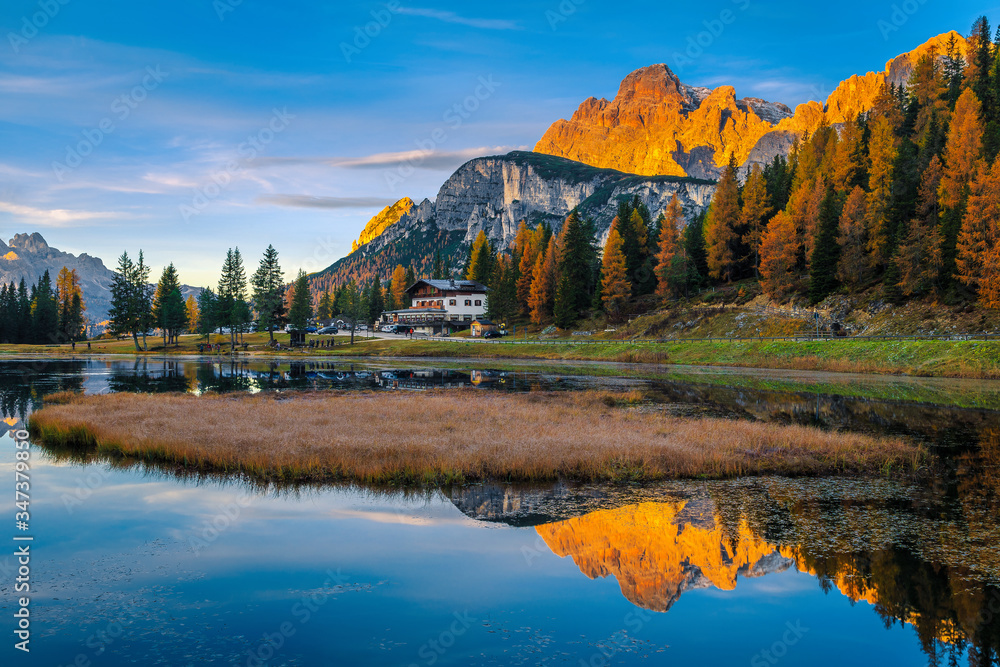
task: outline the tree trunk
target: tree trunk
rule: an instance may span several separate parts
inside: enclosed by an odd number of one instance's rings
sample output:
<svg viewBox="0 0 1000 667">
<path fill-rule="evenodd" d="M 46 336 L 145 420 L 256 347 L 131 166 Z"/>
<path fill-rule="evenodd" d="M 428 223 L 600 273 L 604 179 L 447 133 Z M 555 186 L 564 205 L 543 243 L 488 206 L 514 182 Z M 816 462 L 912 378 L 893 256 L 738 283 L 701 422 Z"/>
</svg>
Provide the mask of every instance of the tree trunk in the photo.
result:
<svg viewBox="0 0 1000 667">
<path fill-rule="evenodd" d="M 269 338 L 271 343 L 275 342 L 274 341 L 274 331 L 273 326 L 269 324 L 268 327 Z"/>
<path fill-rule="evenodd" d="M 136 351 L 140 351 L 138 340 L 137 332 L 133 331 L 132 334 Z"/>
<path fill-rule="evenodd" d="M 142 335 L 143 341 L 143 351 L 148 351 L 147 341 L 146 332 L 144 331 Z"/>
</svg>

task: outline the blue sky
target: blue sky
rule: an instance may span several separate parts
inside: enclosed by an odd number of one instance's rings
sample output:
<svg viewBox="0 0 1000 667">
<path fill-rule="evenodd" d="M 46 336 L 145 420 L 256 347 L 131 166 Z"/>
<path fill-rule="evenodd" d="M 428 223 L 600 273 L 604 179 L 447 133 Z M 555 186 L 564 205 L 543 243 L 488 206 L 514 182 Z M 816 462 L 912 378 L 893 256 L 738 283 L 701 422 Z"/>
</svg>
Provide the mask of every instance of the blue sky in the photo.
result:
<svg viewBox="0 0 1000 667">
<path fill-rule="evenodd" d="M 587 96 L 613 97 L 622 78 L 639 67 L 664 61 L 691 85 L 735 85 L 738 96 L 754 96 L 794 105 L 826 96 L 844 77 L 882 68 L 887 60 L 948 29 L 966 33 L 978 14 L 1000 20 L 1000 5 L 926 0 L 820 3 L 707 0 L 696 3 L 648 3 L 602 0 L 512 0 L 495 6 L 424 0 L 350 3 L 246 0 L 176 0 L 126 3 L 101 0 L 3 0 L 0 23 L 0 237 L 37 230 L 59 249 L 101 256 L 109 266 L 122 251 L 144 249 L 155 270 L 173 260 L 188 284 L 214 284 L 226 249 L 238 244 L 252 267 L 269 242 L 280 251 L 289 278 L 300 267 L 316 271 L 346 254 L 368 218 L 402 196 L 430 199 L 455 168 L 472 157 L 531 147 L 555 119 L 567 118 Z M 700 37 L 701 53 L 688 47 Z"/>
</svg>

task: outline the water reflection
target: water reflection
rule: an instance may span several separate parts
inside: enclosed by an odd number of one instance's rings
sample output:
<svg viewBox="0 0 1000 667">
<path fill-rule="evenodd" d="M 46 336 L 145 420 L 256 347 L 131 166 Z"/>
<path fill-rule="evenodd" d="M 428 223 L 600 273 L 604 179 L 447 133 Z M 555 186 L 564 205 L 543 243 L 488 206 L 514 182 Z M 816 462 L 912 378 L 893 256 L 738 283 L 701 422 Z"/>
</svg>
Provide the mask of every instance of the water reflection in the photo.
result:
<svg viewBox="0 0 1000 667">
<path fill-rule="evenodd" d="M 614 577 L 626 599 L 644 609 L 666 613 L 689 591 L 708 588 L 732 592 L 741 581 L 793 569 L 814 576 L 823 591 L 868 604 L 887 626 L 906 624 L 914 629 L 930 665 L 945 658 L 953 665 L 964 656 L 970 665 L 996 665 L 1000 642 L 1000 535 L 994 514 L 965 499 L 955 506 L 924 491 L 887 482 L 765 479 L 704 484 L 679 483 L 631 492 L 598 487 L 535 489 L 487 486 L 451 491 L 451 499 L 464 513 L 477 519 L 521 525 L 532 521 L 544 546 L 560 557 L 570 558 L 588 579 Z M 572 512 L 575 500 L 585 508 L 604 507 L 553 522 L 545 509 L 558 507 L 562 516 Z M 644 499 L 640 502 L 627 502 L 632 494 Z"/>
</svg>

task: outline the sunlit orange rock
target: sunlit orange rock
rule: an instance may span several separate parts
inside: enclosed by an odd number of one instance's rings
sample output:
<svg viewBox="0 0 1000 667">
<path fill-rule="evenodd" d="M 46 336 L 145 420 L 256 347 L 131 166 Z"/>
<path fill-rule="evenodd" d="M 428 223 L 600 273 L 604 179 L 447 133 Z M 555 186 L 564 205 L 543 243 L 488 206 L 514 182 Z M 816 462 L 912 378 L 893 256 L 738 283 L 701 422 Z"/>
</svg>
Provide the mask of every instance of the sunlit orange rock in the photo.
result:
<svg viewBox="0 0 1000 667">
<path fill-rule="evenodd" d="M 357 241 L 352 242 L 352 252 L 382 235 L 388 228 L 399 222 L 402 217 L 410 213 L 415 205 L 410 198 L 406 197 L 385 208 L 368 222 Z"/>
<path fill-rule="evenodd" d="M 577 518 L 536 527 L 538 533 L 553 552 L 561 557 L 571 557 L 582 573 L 591 578 L 614 576 L 619 583 L 623 595 L 636 605 L 655 611 L 667 611 L 686 590 L 713 586 L 722 590 L 734 590 L 738 576 L 751 577 L 786 568 L 791 562 L 781 557 L 776 547 L 753 535 L 745 521 L 741 522 L 732 538 L 715 518 L 710 501 L 701 506 L 680 501 L 675 503 L 643 503 L 610 510 L 597 511 Z"/>
</svg>

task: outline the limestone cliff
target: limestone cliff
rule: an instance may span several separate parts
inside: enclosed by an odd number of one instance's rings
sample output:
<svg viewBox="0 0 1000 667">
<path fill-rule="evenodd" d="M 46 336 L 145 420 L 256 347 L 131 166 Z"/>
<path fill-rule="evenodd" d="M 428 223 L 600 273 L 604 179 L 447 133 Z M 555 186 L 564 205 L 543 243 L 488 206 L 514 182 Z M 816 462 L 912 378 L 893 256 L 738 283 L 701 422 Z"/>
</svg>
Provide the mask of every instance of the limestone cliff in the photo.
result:
<svg viewBox="0 0 1000 667">
<path fill-rule="evenodd" d="M 379 234 L 312 279 L 320 290 L 353 277 L 366 283 L 376 276 L 386 280 L 397 262 L 414 264 L 418 270 L 429 269 L 429 260 L 437 249 L 453 256 L 453 266 L 464 258 L 457 246 L 468 246 L 482 229 L 496 246 L 506 248 L 512 243 L 521 219 L 533 226 L 545 220 L 557 233 L 570 212 L 577 207 L 583 216 L 593 218 L 602 242 L 608 232 L 620 199 L 638 196 L 655 217 L 666 208 L 675 193 L 689 218 L 708 208 L 715 184 L 706 180 L 664 176 L 649 178 L 607 169 L 602 169 L 552 156 L 516 151 L 507 155 L 479 158 L 462 165 L 441 187 L 435 201 L 426 200 L 402 213 L 394 224 L 385 225 Z M 377 229 L 384 219 L 380 213 L 365 229 Z"/>
<path fill-rule="evenodd" d="M 415 205 L 409 197 L 405 197 L 394 204 L 385 208 L 368 222 L 357 241 L 352 242 L 352 253 L 360 247 L 370 242 L 382 234 L 391 226 L 399 222 L 402 217 L 409 214 Z"/>
<path fill-rule="evenodd" d="M 889 61 L 883 71 L 847 78 L 828 96 L 825 106 L 813 101 L 800 105 L 793 114 L 787 106 L 754 98 L 736 99 L 735 90 L 729 85 L 712 90 L 684 85 L 666 65 L 660 64 L 642 68 L 625 77 L 614 100 L 585 99 L 570 120 L 556 120 L 533 149 L 537 152 L 563 157 L 596 166 L 644 175 L 683 175 L 715 179 L 733 154 L 740 165 L 763 163 L 789 151 L 796 138 L 812 133 L 823 120 L 833 125 L 871 109 L 883 83 L 906 83 L 918 59 L 933 49 L 943 55 L 952 36 L 963 55 L 967 44 L 960 34 L 949 31 Z"/>
</svg>

